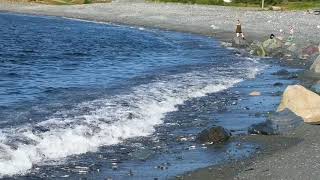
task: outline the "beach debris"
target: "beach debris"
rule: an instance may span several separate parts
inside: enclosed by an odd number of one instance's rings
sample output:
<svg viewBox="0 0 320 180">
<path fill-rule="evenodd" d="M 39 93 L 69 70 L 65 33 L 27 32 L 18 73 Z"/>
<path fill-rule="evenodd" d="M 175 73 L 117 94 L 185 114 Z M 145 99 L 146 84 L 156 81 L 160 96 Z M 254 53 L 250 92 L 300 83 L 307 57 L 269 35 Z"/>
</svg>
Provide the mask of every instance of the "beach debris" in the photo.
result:
<svg viewBox="0 0 320 180">
<path fill-rule="evenodd" d="M 204 143 L 221 143 L 227 141 L 231 136 L 231 132 L 228 130 L 220 126 L 215 126 L 217 127 L 212 127 L 204 130 L 198 134 L 197 139 L 199 142 Z"/>
<path fill-rule="evenodd" d="M 300 85 L 293 85 L 287 87 L 283 94 L 281 102 L 277 110 L 279 112 L 285 110 L 286 108 L 290 110 L 300 117 L 302 117 L 305 123 L 316 124 L 320 124 L 320 96 L 317 94 L 307 89 Z"/>
<path fill-rule="evenodd" d="M 320 73 L 320 55 L 319 55 L 311 66 L 310 69 L 311 72 L 316 73 Z"/>
<path fill-rule="evenodd" d="M 274 135 L 282 135 L 290 132 L 303 123 L 303 119 L 295 114 L 291 111 L 287 109 L 283 111 L 274 113 L 269 115 L 266 121 L 261 123 L 255 124 L 251 126 L 248 128 L 248 132 L 251 134 Z"/>
<path fill-rule="evenodd" d="M 251 96 L 260 96 L 261 94 L 262 93 L 258 91 L 254 91 L 249 94 Z"/>
</svg>

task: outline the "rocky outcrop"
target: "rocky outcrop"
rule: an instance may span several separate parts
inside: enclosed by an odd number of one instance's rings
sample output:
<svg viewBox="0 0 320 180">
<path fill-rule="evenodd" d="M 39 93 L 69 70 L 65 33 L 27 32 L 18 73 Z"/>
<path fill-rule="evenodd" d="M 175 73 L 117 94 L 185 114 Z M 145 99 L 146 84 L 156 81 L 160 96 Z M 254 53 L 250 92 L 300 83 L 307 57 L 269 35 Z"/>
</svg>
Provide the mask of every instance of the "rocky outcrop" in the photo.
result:
<svg viewBox="0 0 320 180">
<path fill-rule="evenodd" d="M 286 108 L 290 110 L 296 114 L 297 115 L 303 118 L 304 122 L 312 124 L 320 124 L 320 96 L 313 92 L 308 90 L 302 86 L 298 85 L 294 85 L 292 86 L 288 86 L 283 94 L 283 96 L 280 104 L 277 110 L 278 112 L 281 111 L 285 110 Z"/>
<path fill-rule="evenodd" d="M 232 46 L 233 45 L 235 47 L 246 47 L 247 45 L 247 44 L 246 40 L 241 37 L 234 37 L 233 42 Z"/>
<path fill-rule="evenodd" d="M 320 94 L 320 83 L 318 83 L 313 85 L 312 85 L 310 89 L 314 92 L 318 94 Z"/>
<path fill-rule="evenodd" d="M 251 134 L 274 135 L 282 135 L 286 134 L 290 132 L 303 123 L 303 119 L 287 109 L 283 111 L 274 113 L 269 116 L 266 121 L 258 124 L 255 124 L 250 127 L 249 126 L 248 132 Z"/>
<path fill-rule="evenodd" d="M 202 132 L 198 134 L 197 139 L 199 142 L 204 143 L 221 143 L 226 141 L 230 138 L 231 134 L 230 131 L 220 126 L 216 126 L 218 127 L 214 127 L 207 129 L 203 130 Z"/>
<path fill-rule="evenodd" d="M 266 53 L 261 42 L 257 41 L 255 41 L 251 43 L 250 46 L 250 54 L 255 55 L 262 57 L 266 56 Z"/>
<path fill-rule="evenodd" d="M 269 39 L 263 42 L 262 45 L 267 55 L 275 55 L 279 53 L 280 52 L 276 50 L 280 50 L 280 49 L 283 45 L 282 41 L 276 38 L 272 38 L 274 39 Z"/>
<path fill-rule="evenodd" d="M 320 55 L 319 55 L 311 66 L 310 69 L 311 72 L 316 73 L 320 73 Z"/>
</svg>

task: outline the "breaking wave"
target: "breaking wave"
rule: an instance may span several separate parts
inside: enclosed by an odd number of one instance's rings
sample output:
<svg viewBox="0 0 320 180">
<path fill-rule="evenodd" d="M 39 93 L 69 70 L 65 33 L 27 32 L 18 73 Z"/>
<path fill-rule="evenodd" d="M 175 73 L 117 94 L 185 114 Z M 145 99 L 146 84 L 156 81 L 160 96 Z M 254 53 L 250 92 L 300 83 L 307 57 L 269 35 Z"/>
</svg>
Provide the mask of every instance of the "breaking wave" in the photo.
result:
<svg viewBox="0 0 320 180">
<path fill-rule="evenodd" d="M 155 131 L 154 126 L 161 124 L 166 113 L 177 110 L 177 105 L 182 104 L 187 100 L 194 98 L 205 96 L 209 93 L 214 93 L 229 88 L 247 78 L 251 78 L 260 70 L 256 68 L 249 70 L 245 68 L 240 71 L 236 69 L 243 74 L 237 78 L 230 72 L 234 71 L 227 68 L 214 68 L 204 71 L 194 71 L 172 75 L 157 79 L 148 83 L 133 87 L 127 92 L 80 104 L 73 110 L 62 112 L 58 115 L 54 115 L 46 120 L 36 124 L 30 125 L 22 125 L 18 127 L 2 129 L 0 131 L 0 176 L 9 175 L 24 174 L 36 164 L 40 164 L 44 162 L 62 159 L 68 156 L 97 151 L 99 147 L 111 145 L 119 143 L 128 138 L 151 135 Z"/>
</svg>

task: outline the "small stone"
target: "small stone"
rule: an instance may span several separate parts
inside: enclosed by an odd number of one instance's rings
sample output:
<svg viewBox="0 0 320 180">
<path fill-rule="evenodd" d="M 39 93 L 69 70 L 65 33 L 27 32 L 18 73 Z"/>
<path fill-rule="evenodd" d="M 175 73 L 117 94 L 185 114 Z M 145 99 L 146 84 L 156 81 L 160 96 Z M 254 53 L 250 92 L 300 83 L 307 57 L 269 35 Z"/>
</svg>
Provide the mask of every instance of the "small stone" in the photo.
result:
<svg viewBox="0 0 320 180">
<path fill-rule="evenodd" d="M 274 73 L 271 74 L 275 75 L 284 76 L 290 75 L 290 72 L 284 69 L 282 69 Z"/>
<path fill-rule="evenodd" d="M 274 86 L 283 86 L 283 83 L 277 82 L 272 85 Z"/>
<path fill-rule="evenodd" d="M 254 91 L 249 94 L 251 96 L 260 96 L 261 94 L 261 93 L 257 91 Z"/>
<path fill-rule="evenodd" d="M 199 141 L 203 143 L 211 143 L 209 142 L 216 143 L 221 143 L 228 140 L 229 139 L 231 135 L 230 131 L 227 130 L 220 126 L 216 127 L 214 127 L 207 129 L 203 130 L 202 132 L 198 134 L 197 139 Z"/>
</svg>

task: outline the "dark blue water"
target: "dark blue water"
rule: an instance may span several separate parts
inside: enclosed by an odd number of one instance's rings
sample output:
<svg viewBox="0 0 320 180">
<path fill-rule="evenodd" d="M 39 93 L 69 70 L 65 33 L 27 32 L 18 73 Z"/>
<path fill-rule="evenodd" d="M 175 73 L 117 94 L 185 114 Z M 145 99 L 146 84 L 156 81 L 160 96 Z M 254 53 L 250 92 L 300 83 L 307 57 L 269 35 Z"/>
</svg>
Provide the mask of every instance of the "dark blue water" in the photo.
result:
<svg viewBox="0 0 320 180">
<path fill-rule="evenodd" d="M 253 78 L 262 66 L 254 60 L 235 56 L 233 51 L 221 48 L 219 42 L 206 37 L 181 33 L 77 21 L 51 17 L 37 17 L 2 13 L 0 17 L 0 157 L 0 175 L 5 176 L 15 176 L 24 175 L 45 178 L 44 173 L 53 177 L 81 177 L 81 173 L 86 174 L 90 164 L 98 161 L 103 164 L 117 157 L 127 162 L 126 170 L 136 166 L 130 159 L 137 156 L 145 156 L 166 146 L 166 149 L 179 151 L 179 146 L 172 143 L 170 149 L 166 143 L 177 137 L 181 132 L 178 127 L 180 122 L 192 122 L 202 119 L 202 127 L 211 120 L 210 110 L 218 108 L 220 96 L 214 96 L 214 94 L 225 90 L 245 80 Z M 207 165 L 207 156 L 201 156 L 205 162 L 195 168 Z M 202 107 L 198 105 L 204 98 L 207 104 Z M 170 154 L 165 157 L 174 160 L 177 156 Z M 136 149 L 143 150 L 142 154 L 134 155 Z M 192 113 L 202 108 L 201 115 Z M 209 161 L 218 160 L 218 154 Z M 181 168 L 180 173 L 191 168 Z M 143 171 L 146 164 L 140 164 Z M 122 170 L 113 172 L 116 176 Z M 90 176 L 102 178 L 99 174 Z M 158 153 L 154 159 L 160 158 Z M 96 169 L 104 169 L 101 165 Z M 188 107 L 185 112 L 183 106 Z"/>
</svg>

